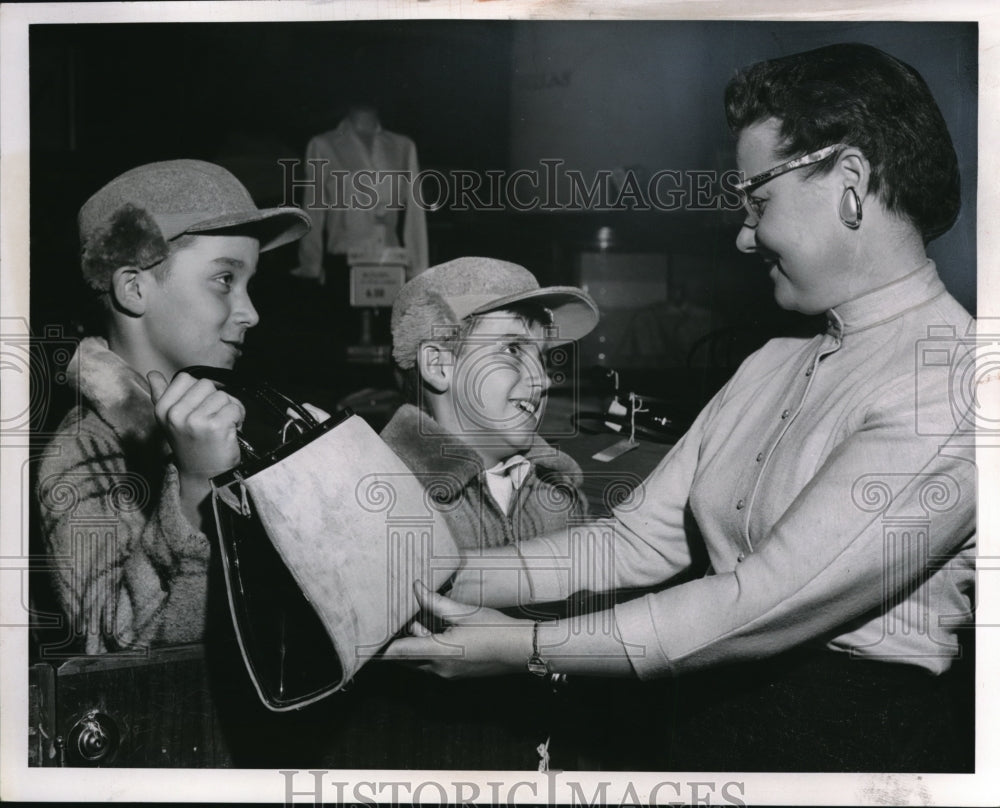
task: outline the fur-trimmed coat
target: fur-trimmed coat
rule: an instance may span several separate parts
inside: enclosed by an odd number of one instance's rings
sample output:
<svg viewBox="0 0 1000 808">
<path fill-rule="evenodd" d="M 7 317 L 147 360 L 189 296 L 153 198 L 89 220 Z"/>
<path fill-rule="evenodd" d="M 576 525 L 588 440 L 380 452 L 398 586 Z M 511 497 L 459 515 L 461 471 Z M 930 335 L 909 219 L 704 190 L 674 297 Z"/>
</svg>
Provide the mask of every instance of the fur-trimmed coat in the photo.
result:
<svg viewBox="0 0 1000 808">
<path fill-rule="evenodd" d="M 504 513 L 490 494 L 483 478 L 483 465 L 473 448 L 412 405 L 403 404 L 380 435 L 383 439 L 434 495 L 459 547 L 466 549 L 501 546 L 525 540 L 564 528 L 570 520 L 586 516 L 586 500 L 581 490 L 582 472 L 574 460 L 537 436 L 533 448 L 523 455 L 531 462 L 531 468 L 523 483 L 515 493 L 508 513 Z"/>
<path fill-rule="evenodd" d="M 180 507 L 177 469 L 169 460 L 166 440 L 156 421 L 146 381 L 110 349 L 102 338 L 84 338 L 68 368 L 69 383 L 79 389 L 82 401 L 65 417 L 40 464 L 37 487 L 42 533 L 53 572 L 55 590 L 77 640 L 88 654 L 151 645 L 199 641 L 204 633 L 210 544 L 206 535 L 189 524 Z"/>
</svg>

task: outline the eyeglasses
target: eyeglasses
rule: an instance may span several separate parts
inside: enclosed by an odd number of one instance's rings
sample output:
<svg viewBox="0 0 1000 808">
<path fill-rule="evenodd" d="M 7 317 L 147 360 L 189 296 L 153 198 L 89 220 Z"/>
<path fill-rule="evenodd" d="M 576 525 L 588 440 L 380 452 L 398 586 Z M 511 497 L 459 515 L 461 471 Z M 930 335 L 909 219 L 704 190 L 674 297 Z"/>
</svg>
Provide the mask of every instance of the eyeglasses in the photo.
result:
<svg viewBox="0 0 1000 808">
<path fill-rule="evenodd" d="M 741 195 L 743 205 L 749 215 L 750 219 L 744 225 L 752 228 L 757 226 L 763 214 L 765 200 L 753 198 L 750 194 L 759 187 L 785 173 L 822 161 L 839 149 L 845 148 L 843 144 L 835 144 L 793 159 L 755 175 L 735 186 L 735 190 Z"/>
</svg>

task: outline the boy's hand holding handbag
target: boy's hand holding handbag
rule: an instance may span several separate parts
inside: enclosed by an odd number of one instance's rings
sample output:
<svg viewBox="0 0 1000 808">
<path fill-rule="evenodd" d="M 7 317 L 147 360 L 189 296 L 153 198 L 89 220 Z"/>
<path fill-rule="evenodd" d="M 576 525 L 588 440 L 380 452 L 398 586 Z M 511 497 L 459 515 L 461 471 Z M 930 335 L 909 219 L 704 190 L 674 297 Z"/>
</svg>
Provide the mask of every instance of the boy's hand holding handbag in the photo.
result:
<svg viewBox="0 0 1000 808">
<path fill-rule="evenodd" d="M 309 411 L 266 385 L 249 382 L 231 371 L 193 366 L 184 372 L 223 384 L 248 410 L 240 438 L 242 461 L 238 467 L 213 479 L 212 498 L 231 612 L 246 665 L 262 701 L 274 711 L 300 708 L 342 688 L 419 610 L 413 591 L 414 580 L 441 583 L 460 565 L 460 555 L 448 529 L 425 487 L 362 419 L 350 413 L 320 423 Z M 262 431 L 259 423 L 268 420 L 273 426 Z"/>
</svg>

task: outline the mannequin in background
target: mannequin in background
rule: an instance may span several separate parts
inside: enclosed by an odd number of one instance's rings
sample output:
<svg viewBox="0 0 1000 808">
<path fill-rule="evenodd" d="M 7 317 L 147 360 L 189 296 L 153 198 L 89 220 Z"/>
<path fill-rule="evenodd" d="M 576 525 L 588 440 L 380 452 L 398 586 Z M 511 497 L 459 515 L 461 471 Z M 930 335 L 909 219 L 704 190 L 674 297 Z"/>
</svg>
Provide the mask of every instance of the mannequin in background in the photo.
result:
<svg viewBox="0 0 1000 808">
<path fill-rule="evenodd" d="M 349 250 L 370 246 L 405 247 L 409 257 L 408 278 L 422 272 L 429 263 L 425 211 L 411 199 L 408 178 L 414 178 L 419 170 L 415 145 L 409 137 L 382 129 L 377 108 L 367 104 L 353 106 L 336 128 L 313 137 L 307 146 L 306 161 L 319 160 L 325 184 L 323 204 L 307 210 L 314 226 L 309 238 L 299 246 L 299 265 L 293 272 L 295 276 L 326 282 L 328 272 L 346 272 L 346 258 Z M 377 183 L 371 173 L 358 182 L 359 172 L 408 172 L 403 181 L 387 176 Z"/>
</svg>

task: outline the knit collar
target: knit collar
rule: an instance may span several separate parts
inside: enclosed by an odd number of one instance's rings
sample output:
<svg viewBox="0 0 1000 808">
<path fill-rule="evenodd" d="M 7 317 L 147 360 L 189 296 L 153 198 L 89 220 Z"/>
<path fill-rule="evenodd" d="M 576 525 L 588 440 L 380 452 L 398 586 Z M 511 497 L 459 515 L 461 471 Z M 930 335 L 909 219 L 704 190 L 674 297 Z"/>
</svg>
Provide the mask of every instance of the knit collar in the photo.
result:
<svg viewBox="0 0 1000 808">
<path fill-rule="evenodd" d="M 929 259 L 923 265 L 908 274 L 827 311 L 827 332 L 836 336 L 843 336 L 889 322 L 945 293 L 945 288 L 938 275 L 933 261 Z"/>
<path fill-rule="evenodd" d="M 92 409 L 123 439 L 148 440 L 158 428 L 147 382 L 120 357 L 109 349 L 107 341 L 99 337 L 85 337 L 80 343 L 76 352 L 67 367 L 68 384 L 77 387 Z"/>
<path fill-rule="evenodd" d="M 434 482 L 448 487 L 453 498 L 470 482 L 484 471 L 483 462 L 473 447 L 459 437 L 448 432 L 430 416 L 409 404 L 404 404 L 397 411 L 382 433 L 383 438 L 414 474 L 438 477 Z M 578 464 L 570 457 L 548 443 L 541 436 L 536 436 L 534 445 L 522 455 L 533 464 L 556 475 L 577 486 L 582 482 L 582 473 Z"/>
</svg>

